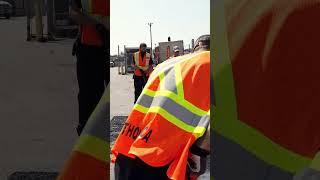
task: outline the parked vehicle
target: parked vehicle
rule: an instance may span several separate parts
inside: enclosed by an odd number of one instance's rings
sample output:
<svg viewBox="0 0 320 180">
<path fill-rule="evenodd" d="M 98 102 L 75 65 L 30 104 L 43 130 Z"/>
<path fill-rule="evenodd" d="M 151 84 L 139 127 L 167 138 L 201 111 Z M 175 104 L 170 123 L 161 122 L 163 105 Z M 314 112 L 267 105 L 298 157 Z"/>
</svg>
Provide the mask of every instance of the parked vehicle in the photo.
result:
<svg viewBox="0 0 320 180">
<path fill-rule="evenodd" d="M 9 3 L 5 1 L 2 1 L 0 0 L 0 17 L 5 17 L 6 19 L 10 19 L 11 15 L 12 17 L 13 10 L 13 6 Z"/>
</svg>

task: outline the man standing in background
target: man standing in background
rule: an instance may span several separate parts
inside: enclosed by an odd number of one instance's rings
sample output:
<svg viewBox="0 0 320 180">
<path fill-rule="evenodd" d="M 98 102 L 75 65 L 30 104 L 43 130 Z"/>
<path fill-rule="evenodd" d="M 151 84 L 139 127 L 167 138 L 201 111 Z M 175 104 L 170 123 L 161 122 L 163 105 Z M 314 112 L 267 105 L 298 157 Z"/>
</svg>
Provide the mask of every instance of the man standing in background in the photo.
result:
<svg viewBox="0 0 320 180">
<path fill-rule="evenodd" d="M 134 102 L 135 104 L 137 100 L 141 93 L 143 88 L 145 85 L 152 70 L 153 61 L 152 60 L 150 54 L 146 52 L 147 46 L 145 43 L 141 43 L 139 47 L 139 51 L 135 53 L 134 53 L 133 57 L 134 73 L 134 82 L 135 94 L 135 98 Z"/>
<path fill-rule="evenodd" d="M 107 62 L 109 47 L 109 33 L 107 29 L 107 19 L 109 15 L 108 0 L 71 0 L 70 5 L 70 17 L 80 26 L 79 30 L 80 30 L 79 36 L 74 47 L 74 52 L 77 58 L 77 76 L 79 88 L 78 100 L 79 102 L 79 123 L 77 129 L 78 136 L 80 135 L 89 117 L 99 101 L 104 91 L 106 79 L 109 74 L 106 62 Z"/>
</svg>

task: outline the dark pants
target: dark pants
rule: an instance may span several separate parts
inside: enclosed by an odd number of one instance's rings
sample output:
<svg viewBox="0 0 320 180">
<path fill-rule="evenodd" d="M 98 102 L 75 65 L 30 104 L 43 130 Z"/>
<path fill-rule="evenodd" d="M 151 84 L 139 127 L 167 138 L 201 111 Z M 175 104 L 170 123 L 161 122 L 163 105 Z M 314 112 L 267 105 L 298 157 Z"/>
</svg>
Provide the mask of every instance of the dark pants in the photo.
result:
<svg viewBox="0 0 320 180">
<path fill-rule="evenodd" d="M 135 97 L 134 103 L 136 103 L 136 102 L 142 91 L 144 86 L 145 86 L 146 82 L 147 82 L 147 78 L 142 76 L 135 76 L 134 74 L 134 85 L 135 91 L 134 89 Z"/>
<path fill-rule="evenodd" d="M 152 167 L 146 164 L 141 160 L 137 158 L 138 159 L 132 159 L 121 154 L 119 154 L 115 163 L 115 180 L 168 180 L 166 173 L 168 166 L 162 167 Z"/>
<path fill-rule="evenodd" d="M 107 57 L 106 52 L 101 48 L 92 46 L 80 45 L 79 44 L 79 48 L 76 53 L 77 57 L 77 76 L 79 88 L 78 98 L 79 108 L 79 123 L 77 129 L 78 134 L 80 135 L 88 119 L 98 103 L 104 91 L 106 85 L 105 84 L 107 77 L 109 74 L 109 70 L 106 65 Z"/>
</svg>

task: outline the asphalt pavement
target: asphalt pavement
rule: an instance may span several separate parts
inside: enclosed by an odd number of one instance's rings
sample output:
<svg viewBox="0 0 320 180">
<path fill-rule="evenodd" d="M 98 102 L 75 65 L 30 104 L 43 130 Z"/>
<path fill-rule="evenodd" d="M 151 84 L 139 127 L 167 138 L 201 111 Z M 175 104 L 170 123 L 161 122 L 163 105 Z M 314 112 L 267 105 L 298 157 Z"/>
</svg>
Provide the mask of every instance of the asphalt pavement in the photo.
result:
<svg viewBox="0 0 320 180">
<path fill-rule="evenodd" d="M 17 18 L 13 17 L 11 20 L 0 19 L 0 123 L 0 179 L 4 180 L 11 174 L 18 171 L 34 171 L 57 172 L 61 169 L 71 150 L 77 137 L 76 133 L 74 130 L 78 118 L 77 109 L 77 85 L 75 69 L 75 60 L 71 55 L 72 40 L 65 40 L 54 42 L 43 43 L 33 42 L 26 42 L 26 17 L 21 17 Z"/>
</svg>

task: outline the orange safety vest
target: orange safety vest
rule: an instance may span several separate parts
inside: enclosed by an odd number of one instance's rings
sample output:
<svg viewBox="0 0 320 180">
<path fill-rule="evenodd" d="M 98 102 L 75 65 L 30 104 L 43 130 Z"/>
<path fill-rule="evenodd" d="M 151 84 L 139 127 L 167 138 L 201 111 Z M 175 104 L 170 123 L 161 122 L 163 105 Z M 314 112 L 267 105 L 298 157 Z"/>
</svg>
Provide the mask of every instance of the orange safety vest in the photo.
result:
<svg viewBox="0 0 320 180">
<path fill-rule="evenodd" d="M 150 166 L 157 167 L 165 166 L 170 164 L 167 174 L 168 177 L 175 180 L 184 180 L 186 174 L 187 160 L 189 153 L 189 149 L 198 138 L 204 134 L 209 123 L 210 113 L 210 51 L 205 51 L 178 57 L 162 63 L 158 65 L 151 75 L 148 82 L 129 116 L 112 149 L 113 157 L 113 162 L 115 162 L 116 158 L 119 153 L 132 158 L 138 157 Z"/>
<path fill-rule="evenodd" d="M 98 20 L 103 24 L 107 26 L 109 22 L 110 10 L 110 0 L 81 0 L 82 6 L 82 11 L 97 19 Z M 96 29 L 95 25 L 82 25 L 81 28 L 81 40 L 82 44 L 89 45 L 97 46 L 101 46 L 103 45 L 103 41 Z"/>
<path fill-rule="evenodd" d="M 146 74 L 146 76 L 149 76 L 150 73 L 149 70 L 150 54 L 146 52 L 143 58 L 142 59 L 141 55 L 139 50 L 138 52 L 134 53 L 133 59 L 134 57 L 135 66 L 137 67 L 134 72 L 135 75 L 138 76 L 142 76 L 141 70 L 143 70 Z"/>
<path fill-rule="evenodd" d="M 109 149 L 109 144 L 107 141 L 107 128 L 106 124 L 107 116 L 107 112 L 109 109 L 109 89 L 109 85 L 96 108 L 90 117 L 81 135 L 72 152 L 70 157 L 58 177 L 57 180 L 110 180 L 110 166 Z"/>
<path fill-rule="evenodd" d="M 283 180 L 291 179 L 295 173 L 310 165 L 311 160 L 315 157 L 320 148 L 320 115 L 319 111 L 320 93 L 320 85 L 319 81 L 320 67 L 319 43 L 320 39 L 320 2 L 315 0 L 303 1 L 261 1 L 249 0 L 245 3 L 235 0 L 229 1 L 214 1 L 214 22 L 219 22 L 219 25 L 213 25 L 214 29 L 215 58 L 219 63 L 215 64 L 213 71 L 214 75 L 215 96 L 216 107 L 213 127 L 215 132 L 214 142 L 216 160 L 212 163 L 218 168 L 213 172 L 214 178 L 227 180 L 232 179 L 239 179 L 254 180 L 258 179 Z"/>
</svg>

